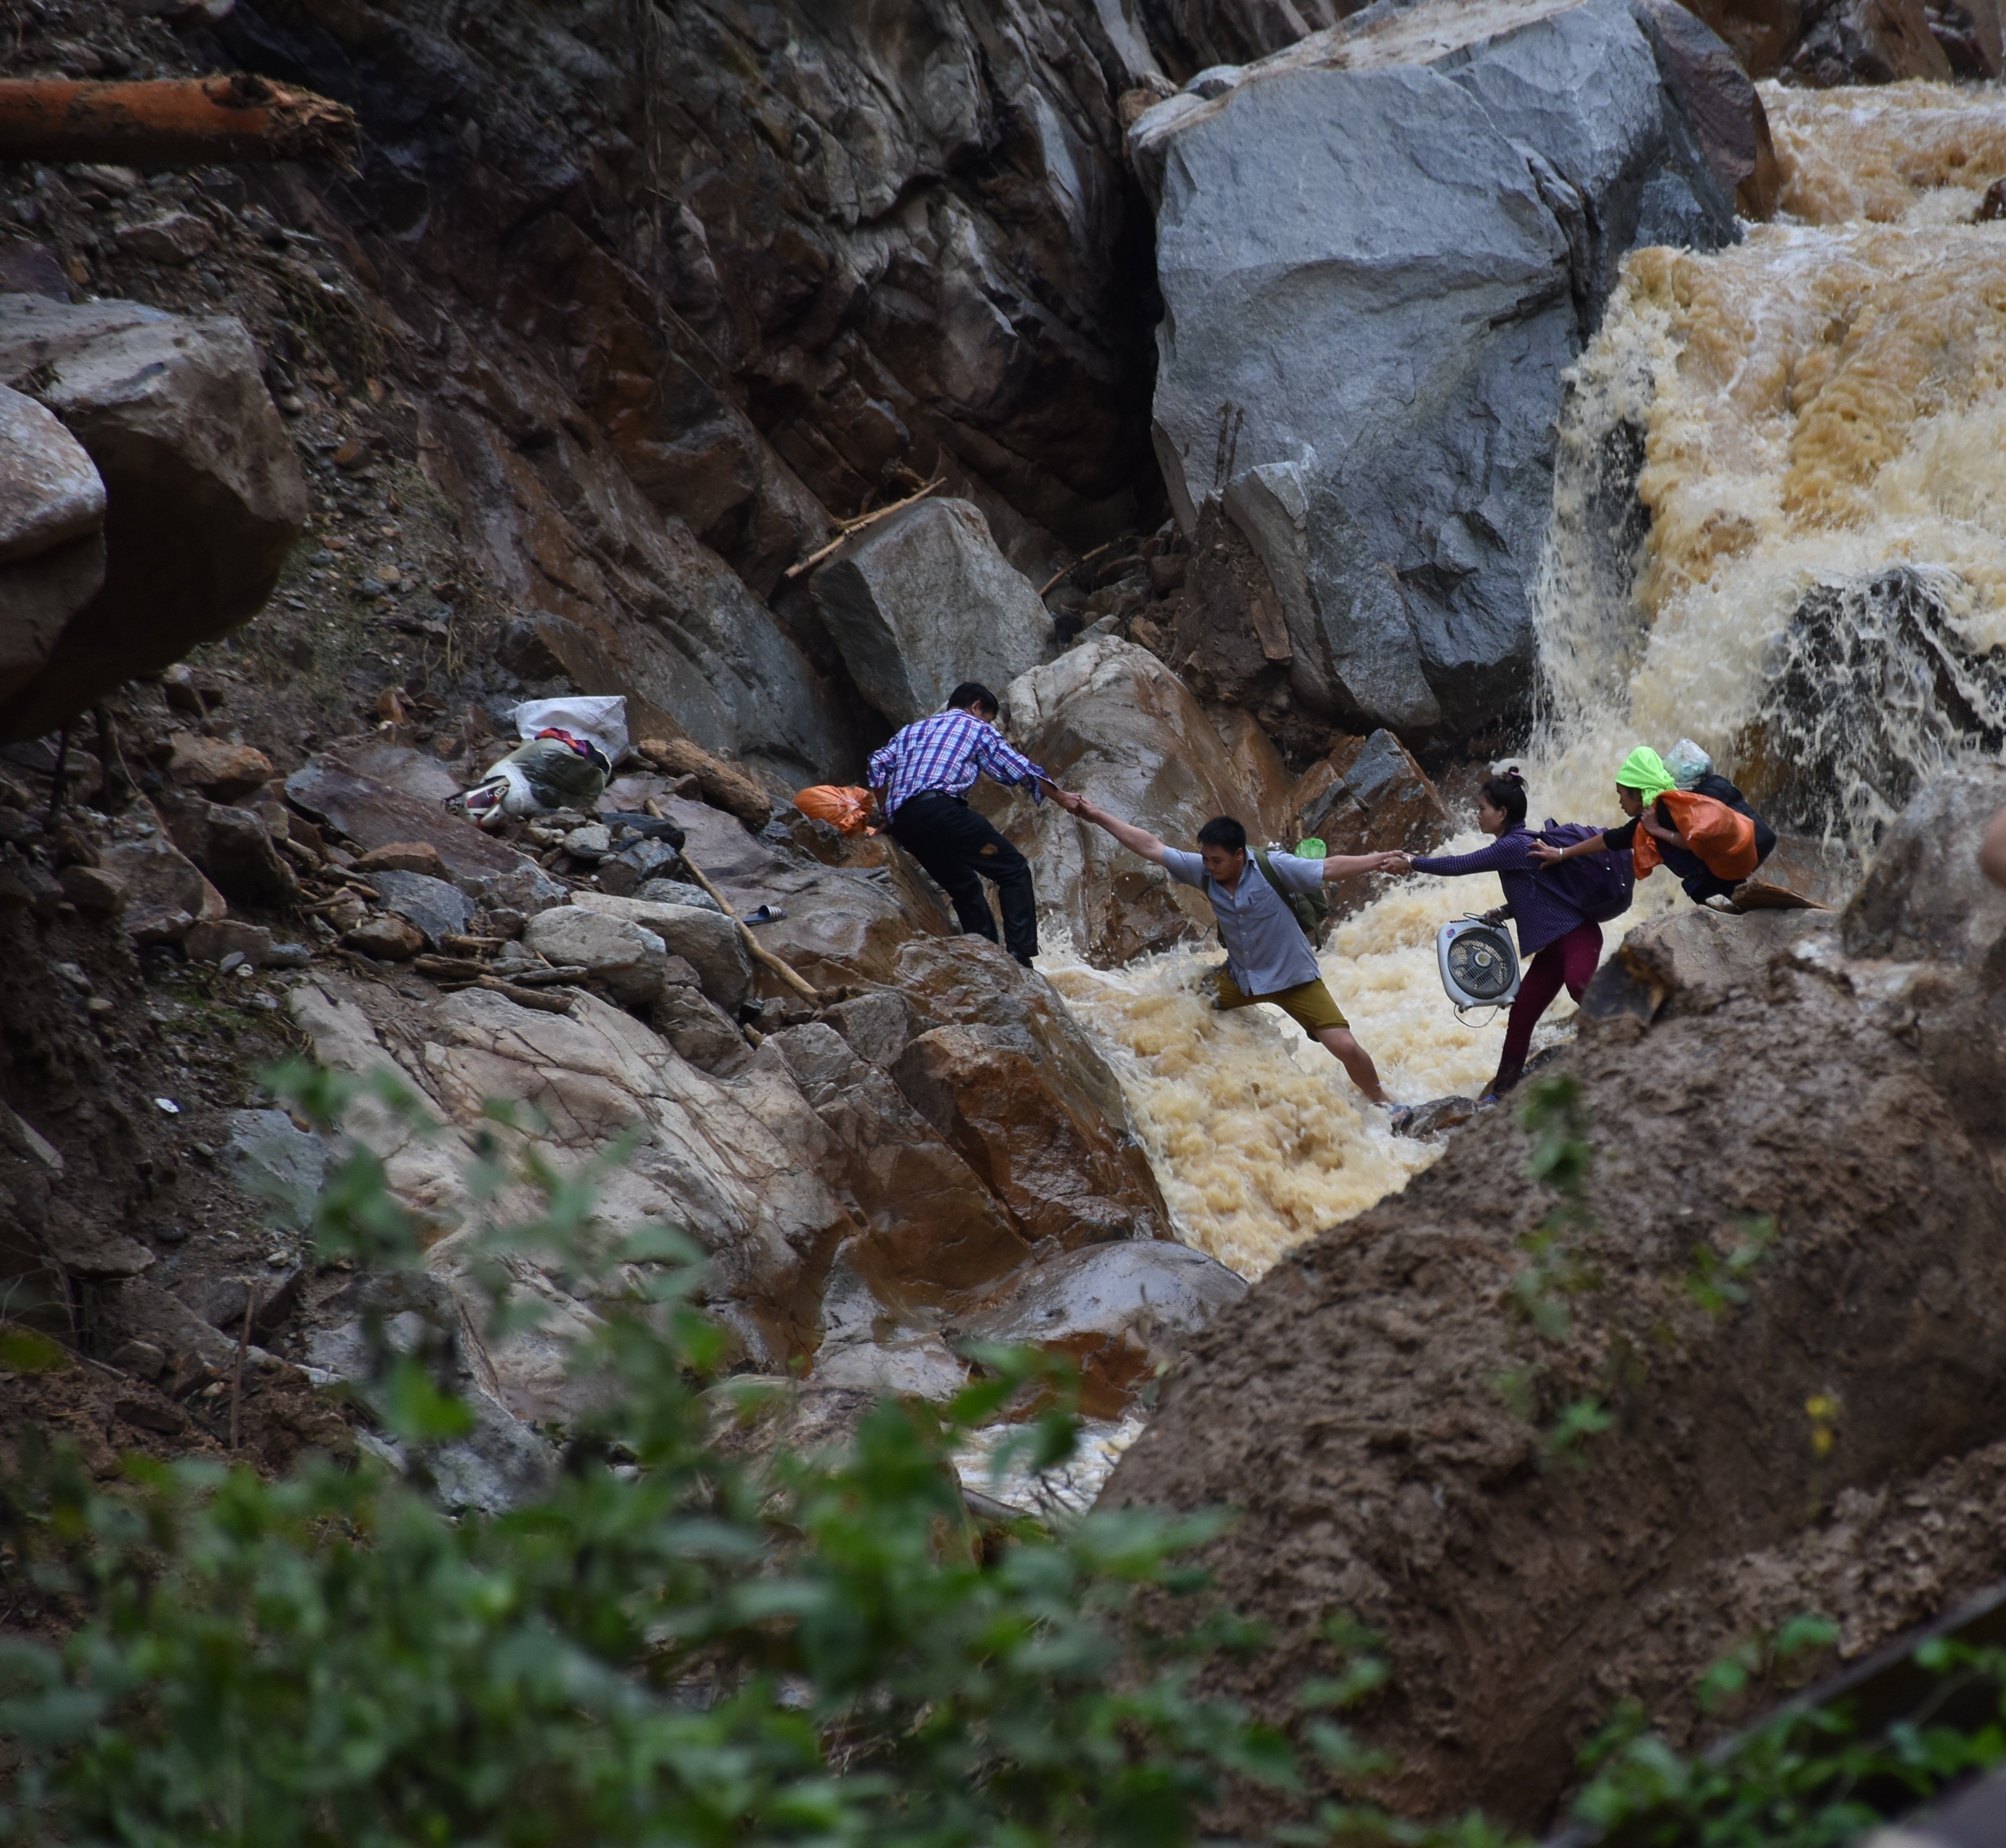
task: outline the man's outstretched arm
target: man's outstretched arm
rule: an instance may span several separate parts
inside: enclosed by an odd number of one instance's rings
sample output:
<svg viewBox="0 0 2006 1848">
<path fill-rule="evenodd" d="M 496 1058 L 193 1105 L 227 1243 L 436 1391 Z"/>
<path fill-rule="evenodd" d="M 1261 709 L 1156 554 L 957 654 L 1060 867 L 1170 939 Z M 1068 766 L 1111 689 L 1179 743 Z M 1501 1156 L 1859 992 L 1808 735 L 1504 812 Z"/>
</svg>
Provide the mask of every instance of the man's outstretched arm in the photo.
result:
<svg viewBox="0 0 2006 1848">
<path fill-rule="evenodd" d="M 1406 856 L 1395 851 L 1354 855 L 1332 855 L 1322 861 L 1322 879 L 1327 883 L 1346 878 L 1383 872 L 1406 871 Z"/>
<path fill-rule="evenodd" d="M 1107 831 L 1120 844 L 1143 857 L 1161 865 L 1167 851 L 1165 843 L 1148 831 L 1116 818 L 1083 796 L 1060 798 L 1074 815 Z"/>
</svg>

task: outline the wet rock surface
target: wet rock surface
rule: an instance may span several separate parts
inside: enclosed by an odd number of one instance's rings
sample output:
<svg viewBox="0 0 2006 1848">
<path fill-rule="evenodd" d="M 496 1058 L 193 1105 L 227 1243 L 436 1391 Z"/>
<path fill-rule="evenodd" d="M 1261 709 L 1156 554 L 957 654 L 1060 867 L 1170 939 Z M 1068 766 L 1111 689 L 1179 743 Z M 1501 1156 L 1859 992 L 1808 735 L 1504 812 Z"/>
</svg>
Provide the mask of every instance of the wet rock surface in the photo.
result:
<svg viewBox="0 0 2006 1848">
<path fill-rule="evenodd" d="M 957 1332 L 979 1341 L 1037 1346 L 1065 1352 L 1076 1360 L 1090 1386 L 1091 1405 L 1118 1409 L 1128 1388 L 1167 1371 L 1177 1353 L 1248 1290 L 1244 1280 L 1204 1254 L 1170 1242 L 1129 1242 L 1090 1245 L 1043 1264 L 1019 1286 L 1001 1307 L 961 1319 Z"/>
</svg>

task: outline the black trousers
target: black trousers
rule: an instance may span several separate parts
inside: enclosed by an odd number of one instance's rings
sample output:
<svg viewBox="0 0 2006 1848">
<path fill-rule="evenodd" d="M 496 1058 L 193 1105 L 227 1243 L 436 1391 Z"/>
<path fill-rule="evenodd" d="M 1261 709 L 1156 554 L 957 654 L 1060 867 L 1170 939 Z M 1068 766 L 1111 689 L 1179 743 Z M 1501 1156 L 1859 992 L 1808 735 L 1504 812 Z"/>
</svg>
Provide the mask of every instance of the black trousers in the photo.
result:
<svg viewBox="0 0 2006 1848">
<path fill-rule="evenodd" d="M 986 877 L 995 883 L 1003 920 L 1004 945 L 1019 963 L 1027 966 L 1038 949 L 1033 885 L 1029 862 L 1014 846 L 963 800 L 938 791 L 927 791 L 904 801 L 892 816 L 889 831 L 948 895 L 963 931 L 998 942 L 997 924 L 982 890 L 981 879 Z"/>
<path fill-rule="evenodd" d="M 1695 903 L 1703 904 L 1711 896 L 1731 897 L 1742 881 L 1723 878 L 1713 873 L 1691 851 L 1661 843 L 1660 854 L 1668 868 L 1680 877 L 1683 889 Z M 1766 846 L 1762 845 L 1758 835 L 1758 869 L 1775 844 L 1773 835 L 1769 836 Z"/>
</svg>

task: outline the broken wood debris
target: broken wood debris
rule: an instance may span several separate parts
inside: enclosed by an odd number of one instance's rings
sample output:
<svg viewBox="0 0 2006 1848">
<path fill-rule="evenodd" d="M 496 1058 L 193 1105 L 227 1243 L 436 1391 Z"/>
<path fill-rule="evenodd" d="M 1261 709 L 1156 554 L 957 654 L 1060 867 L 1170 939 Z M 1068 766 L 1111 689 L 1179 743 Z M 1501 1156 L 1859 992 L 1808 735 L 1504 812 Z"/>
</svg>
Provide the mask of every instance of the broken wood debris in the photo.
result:
<svg viewBox="0 0 2006 1848">
<path fill-rule="evenodd" d="M 811 569 L 841 547 L 850 537 L 924 498 L 945 484 L 945 476 L 926 483 L 918 491 L 903 499 L 852 520 L 837 522 L 838 536 L 807 558 L 787 568 L 783 576 L 790 580 Z"/>
<path fill-rule="evenodd" d="M 519 1005 L 539 1011 L 568 1015 L 573 1008 L 573 997 L 568 993 L 551 992 L 530 987 L 491 975 L 484 974 L 472 980 L 443 984 L 450 993 L 467 987 L 477 987 L 502 994 Z"/>
</svg>

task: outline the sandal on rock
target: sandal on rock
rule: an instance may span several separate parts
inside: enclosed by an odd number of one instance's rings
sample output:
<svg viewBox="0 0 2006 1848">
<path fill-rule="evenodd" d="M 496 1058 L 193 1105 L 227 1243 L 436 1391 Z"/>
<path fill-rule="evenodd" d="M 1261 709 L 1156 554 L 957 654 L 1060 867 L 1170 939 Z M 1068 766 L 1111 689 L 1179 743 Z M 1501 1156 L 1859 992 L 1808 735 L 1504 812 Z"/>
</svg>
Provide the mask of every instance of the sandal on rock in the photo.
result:
<svg viewBox="0 0 2006 1848">
<path fill-rule="evenodd" d="M 1385 1107 L 1390 1130 L 1395 1135 L 1409 1135 L 1419 1107 L 1411 1104 L 1388 1104 Z"/>
</svg>

